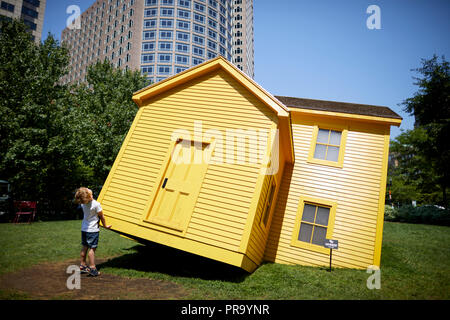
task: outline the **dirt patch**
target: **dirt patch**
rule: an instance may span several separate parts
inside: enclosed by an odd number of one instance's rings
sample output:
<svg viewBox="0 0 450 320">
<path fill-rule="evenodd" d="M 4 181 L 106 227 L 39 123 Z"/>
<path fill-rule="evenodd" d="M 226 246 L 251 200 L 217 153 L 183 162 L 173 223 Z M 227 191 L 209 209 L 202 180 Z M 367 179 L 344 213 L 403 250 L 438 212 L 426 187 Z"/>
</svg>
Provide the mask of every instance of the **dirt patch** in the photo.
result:
<svg viewBox="0 0 450 320">
<path fill-rule="evenodd" d="M 17 294 L 23 294 L 32 299 L 94 300 L 113 300 L 142 299 L 147 300 L 186 299 L 188 295 L 188 291 L 181 286 L 168 281 L 155 280 L 142 278 L 134 279 L 103 273 L 97 277 L 92 277 L 82 274 L 81 277 L 80 289 L 75 289 L 71 290 L 67 288 L 67 280 L 71 274 L 66 273 L 68 265 L 78 265 L 79 261 L 67 261 L 65 262 L 40 264 L 17 272 L 5 274 L 0 277 L 0 290 Z M 99 259 L 98 264 L 104 262 Z"/>
</svg>

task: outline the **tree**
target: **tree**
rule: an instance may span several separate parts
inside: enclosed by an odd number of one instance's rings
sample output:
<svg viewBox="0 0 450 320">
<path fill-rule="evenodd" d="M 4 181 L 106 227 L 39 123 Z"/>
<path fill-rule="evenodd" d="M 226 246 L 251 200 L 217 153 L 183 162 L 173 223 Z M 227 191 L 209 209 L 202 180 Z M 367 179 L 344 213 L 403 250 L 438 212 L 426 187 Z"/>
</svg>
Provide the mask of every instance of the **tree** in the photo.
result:
<svg viewBox="0 0 450 320">
<path fill-rule="evenodd" d="M 41 44 L 35 44 L 25 24 L 18 20 L 7 21 L 1 20 L 0 26 L 0 112 L 2 116 L 0 122 L 0 149 L 2 153 L 0 159 L 0 177 L 9 180 L 13 186 L 15 198 L 20 199 L 38 200 L 61 197 L 67 175 L 73 168 L 72 153 L 67 151 L 65 146 L 66 140 L 61 134 L 61 107 L 57 102 L 65 95 L 66 87 L 58 83 L 59 79 L 66 71 L 68 60 L 67 50 L 61 47 L 51 35 Z"/>
<path fill-rule="evenodd" d="M 428 143 L 428 138 L 426 130 L 420 126 L 415 129 L 404 132 L 391 142 L 390 148 L 399 166 L 392 165 L 389 169 L 389 178 L 392 182 L 391 189 L 394 203 L 411 204 L 412 199 L 416 201 L 420 204 L 435 203 L 441 202 L 439 185 L 432 167 L 428 165 L 428 161 L 422 152 L 424 145 Z"/>
<path fill-rule="evenodd" d="M 410 98 L 403 101 L 404 110 L 416 118 L 415 128 L 401 134 L 392 145 L 392 151 L 398 154 L 400 163 L 397 172 L 404 175 L 407 181 L 416 185 L 421 194 L 424 198 L 423 201 L 436 202 L 448 207 L 447 191 L 450 179 L 450 147 L 449 141 L 450 133 L 450 73 L 449 64 L 443 56 L 440 63 L 438 58 L 435 54 L 430 60 L 422 59 L 422 67 L 412 70 L 419 73 L 420 77 L 414 77 L 419 90 Z M 436 189 L 440 190 L 441 197 L 436 199 Z"/>
<path fill-rule="evenodd" d="M 116 69 L 108 62 L 100 62 L 89 68 L 86 84 L 77 86 L 61 85 L 61 77 L 67 73 L 69 58 L 67 49 L 60 45 L 50 34 L 41 45 L 33 42 L 25 24 L 18 20 L 0 21 L 0 115 L 0 179 L 10 181 L 13 186 L 13 195 L 16 200 L 40 200 L 40 212 L 53 212 L 57 214 L 70 208 L 75 188 L 83 185 L 95 188 L 104 182 L 137 111 L 137 107 L 132 100 L 132 94 L 146 85 L 146 78 L 140 75 L 139 71 L 123 71 Z"/>
<path fill-rule="evenodd" d="M 69 98 L 71 107 L 65 122 L 68 126 L 67 131 L 71 131 L 71 140 L 79 156 L 78 160 L 80 164 L 91 172 L 92 176 L 86 176 L 86 184 L 93 186 L 100 186 L 106 178 L 119 151 L 125 137 L 137 112 L 137 106 L 132 100 L 133 93 L 146 85 L 146 78 L 137 71 L 125 71 L 114 68 L 112 64 L 104 60 L 89 67 L 87 77 L 87 83 L 73 88 Z"/>
</svg>

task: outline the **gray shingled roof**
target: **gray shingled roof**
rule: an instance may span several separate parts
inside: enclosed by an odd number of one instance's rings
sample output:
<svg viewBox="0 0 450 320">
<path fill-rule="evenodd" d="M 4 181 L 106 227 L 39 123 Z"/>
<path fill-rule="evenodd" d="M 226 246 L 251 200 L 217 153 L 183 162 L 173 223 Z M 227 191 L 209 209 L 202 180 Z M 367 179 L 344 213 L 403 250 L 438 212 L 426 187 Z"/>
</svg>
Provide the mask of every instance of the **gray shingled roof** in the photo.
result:
<svg viewBox="0 0 450 320">
<path fill-rule="evenodd" d="M 299 108 L 326 111 L 372 116 L 387 118 L 398 119 L 402 119 L 402 117 L 387 107 L 381 106 L 368 105 L 351 103 L 330 101 L 319 100 L 299 98 L 280 96 L 275 96 L 278 100 L 288 107 L 291 108 Z"/>
</svg>

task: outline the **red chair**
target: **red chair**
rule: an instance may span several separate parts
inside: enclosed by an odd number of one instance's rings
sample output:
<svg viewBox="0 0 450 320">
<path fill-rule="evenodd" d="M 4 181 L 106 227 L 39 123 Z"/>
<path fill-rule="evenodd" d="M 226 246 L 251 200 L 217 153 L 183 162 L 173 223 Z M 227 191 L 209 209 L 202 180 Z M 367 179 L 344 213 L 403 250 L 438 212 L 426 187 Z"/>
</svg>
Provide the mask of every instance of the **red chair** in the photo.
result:
<svg viewBox="0 0 450 320">
<path fill-rule="evenodd" d="M 31 223 L 34 219 L 36 214 L 37 202 L 35 201 L 14 201 L 15 215 L 15 219 L 14 217 L 13 223 L 19 223 L 20 217 L 23 216 L 28 216 L 28 223 Z"/>
</svg>

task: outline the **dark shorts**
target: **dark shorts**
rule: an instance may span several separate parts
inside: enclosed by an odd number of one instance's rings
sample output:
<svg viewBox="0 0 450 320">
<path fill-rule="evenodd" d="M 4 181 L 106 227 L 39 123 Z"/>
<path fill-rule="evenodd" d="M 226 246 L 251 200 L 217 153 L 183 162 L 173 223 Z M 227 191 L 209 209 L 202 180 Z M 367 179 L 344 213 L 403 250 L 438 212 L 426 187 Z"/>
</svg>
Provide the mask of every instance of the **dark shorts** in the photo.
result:
<svg viewBox="0 0 450 320">
<path fill-rule="evenodd" d="M 98 244 L 99 234 L 99 232 L 86 232 L 82 231 L 81 238 L 82 242 L 82 245 L 91 248 L 96 248 Z"/>
</svg>

